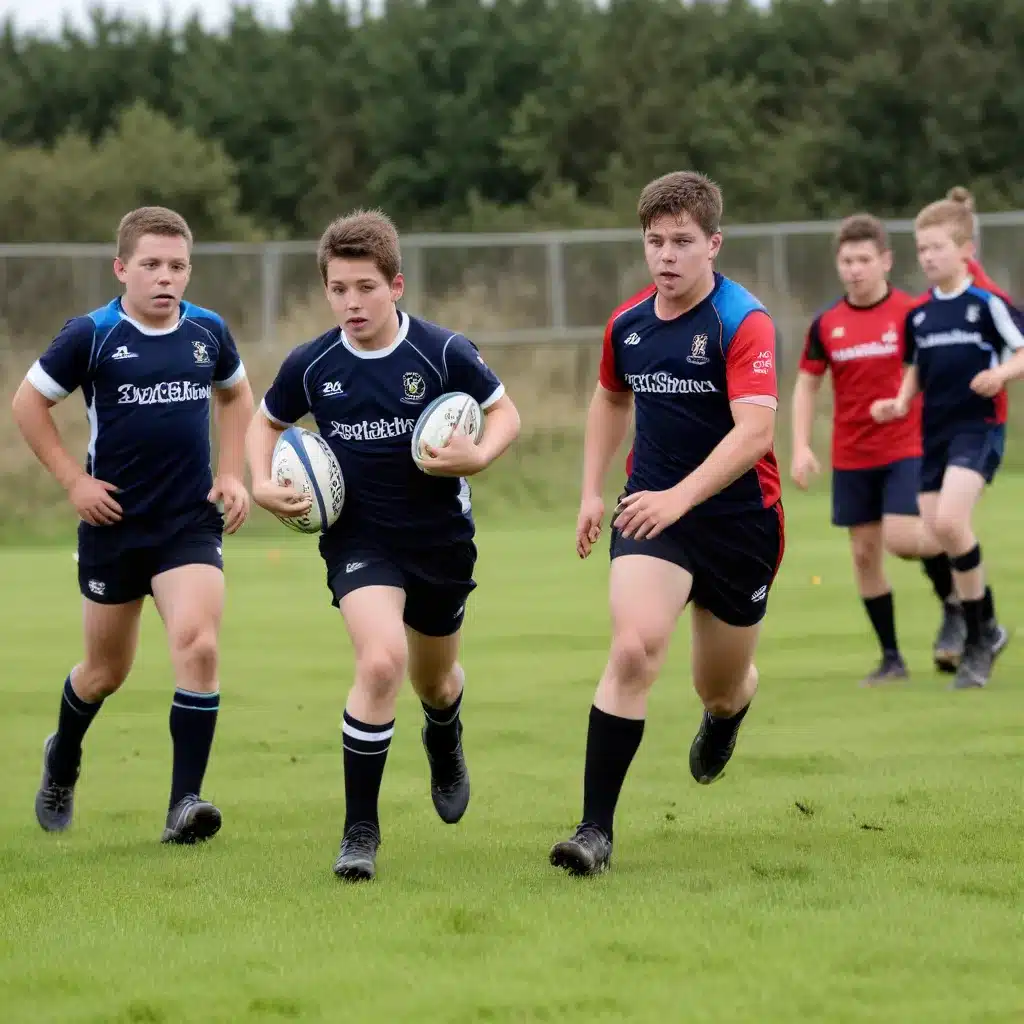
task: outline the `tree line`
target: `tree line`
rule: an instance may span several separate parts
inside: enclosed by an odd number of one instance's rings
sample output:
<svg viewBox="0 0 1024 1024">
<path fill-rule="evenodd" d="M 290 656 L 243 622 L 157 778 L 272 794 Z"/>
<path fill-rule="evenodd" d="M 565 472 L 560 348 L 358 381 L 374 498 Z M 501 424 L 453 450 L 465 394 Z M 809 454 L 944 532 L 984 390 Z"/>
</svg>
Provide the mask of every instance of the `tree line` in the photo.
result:
<svg viewBox="0 0 1024 1024">
<path fill-rule="evenodd" d="M 970 185 L 982 211 L 1024 207 L 1024 92 L 1018 66 L 1024 47 L 1024 4 L 1006 0 L 775 0 L 768 10 L 737 0 L 390 0 L 374 15 L 331 0 L 297 0 L 283 28 L 265 24 L 240 6 L 222 32 L 205 31 L 196 19 L 175 30 L 96 13 L 85 33 L 66 28 L 54 39 L 17 33 L 9 21 L 0 34 L 0 241 L 106 241 L 119 214 L 133 204 L 161 201 L 182 210 L 205 240 L 313 237 L 328 217 L 356 205 L 382 205 L 406 231 L 632 226 L 638 187 L 667 169 L 701 168 L 722 184 L 732 223 L 836 216 L 862 208 L 903 217 L 958 183 Z"/>
</svg>

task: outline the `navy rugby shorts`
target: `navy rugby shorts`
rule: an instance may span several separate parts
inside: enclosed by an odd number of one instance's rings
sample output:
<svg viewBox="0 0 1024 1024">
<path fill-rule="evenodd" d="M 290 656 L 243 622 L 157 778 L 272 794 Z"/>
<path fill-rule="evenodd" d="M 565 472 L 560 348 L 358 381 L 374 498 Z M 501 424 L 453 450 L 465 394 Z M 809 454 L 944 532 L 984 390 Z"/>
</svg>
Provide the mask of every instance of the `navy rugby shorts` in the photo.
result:
<svg viewBox="0 0 1024 1024">
<path fill-rule="evenodd" d="M 757 624 L 765 615 L 768 595 L 781 563 L 785 547 L 783 510 L 781 502 L 769 508 L 722 516 L 685 517 L 652 540 L 628 538 L 612 528 L 610 558 L 641 554 L 669 561 L 686 570 L 693 578 L 690 600 L 730 626 L 749 626 Z"/>
</svg>

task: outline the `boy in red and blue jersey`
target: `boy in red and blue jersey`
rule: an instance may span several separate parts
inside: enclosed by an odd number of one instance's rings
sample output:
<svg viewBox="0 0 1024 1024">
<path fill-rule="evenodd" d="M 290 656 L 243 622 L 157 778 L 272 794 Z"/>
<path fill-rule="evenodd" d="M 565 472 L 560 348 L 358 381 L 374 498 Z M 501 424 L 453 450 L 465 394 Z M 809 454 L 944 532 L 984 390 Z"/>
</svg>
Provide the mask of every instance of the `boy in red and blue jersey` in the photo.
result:
<svg viewBox="0 0 1024 1024">
<path fill-rule="evenodd" d="M 606 329 L 598 383 L 588 417 L 584 453 L 583 492 L 577 526 L 577 553 L 587 558 L 599 536 L 604 515 L 602 481 L 626 433 L 632 408 L 637 426 L 625 489 L 615 509 L 611 532 L 611 650 L 590 711 L 584 778 L 583 815 L 574 835 L 551 849 L 550 862 L 580 876 L 596 874 L 610 865 L 615 807 L 629 767 L 642 739 L 648 693 L 661 667 L 679 615 L 692 602 L 693 682 L 705 710 L 688 758 L 693 779 L 706 785 L 720 776 L 732 754 L 739 729 L 759 683 L 753 659 L 769 593 L 783 556 L 784 536 L 779 473 L 773 450 L 777 397 L 774 324 L 762 304 L 741 285 L 715 272 L 714 262 L 721 245 L 722 196 L 717 186 L 698 173 L 674 172 L 652 182 L 642 192 L 638 206 L 646 260 L 655 283 L 615 310 Z"/>
</svg>

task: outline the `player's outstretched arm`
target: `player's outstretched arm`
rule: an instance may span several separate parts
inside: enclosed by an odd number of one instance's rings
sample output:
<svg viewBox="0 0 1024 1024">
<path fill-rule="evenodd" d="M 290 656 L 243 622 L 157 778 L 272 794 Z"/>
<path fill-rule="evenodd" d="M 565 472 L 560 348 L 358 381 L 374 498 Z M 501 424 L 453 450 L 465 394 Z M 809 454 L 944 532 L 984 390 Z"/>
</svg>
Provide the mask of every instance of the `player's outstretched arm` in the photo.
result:
<svg viewBox="0 0 1024 1024">
<path fill-rule="evenodd" d="M 801 370 L 798 372 L 792 399 L 792 442 L 793 450 L 791 466 L 791 477 L 800 489 L 806 489 L 811 475 L 820 473 L 820 466 L 811 446 L 811 442 L 816 398 L 824 377 Z"/>
<path fill-rule="evenodd" d="M 247 517 L 250 505 L 249 496 L 244 484 L 246 431 L 253 415 L 253 395 L 248 379 L 244 378 L 229 387 L 218 388 L 214 392 L 214 414 L 218 425 L 219 449 L 216 478 L 208 500 L 224 502 L 225 533 L 232 534 L 239 529 Z"/>
<path fill-rule="evenodd" d="M 261 408 L 252 418 L 245 437 L 245 444 L 252 480 L 252 497 L 257 504 L 273 514 L 290 518 L 302 515 L 311 508 L 311 498 L 302 494 L 291 487 L 278 484 L 271 477 L 273 453 L 278 439 L 286 425 L 271 420 Z"/>
<path fill-rule="evenodd" d="M 51 411 L 56 402 L 42 394 L 27 378 L 19 386 L 12 403 L 13 418 L 20 432 L 37 458 L 62 486 L 82 519 L 91 525 L 108 525 L 120 521 L 122 510 L 112 493 L 117 491 L 115 485 L 89 476 L 78 462 L 69 454 L 64 446 Z"/>
<path fill-rule="evenodd" d="M 632 406 L 632 392 L 608 389 L 598 383 L 591 401 L 587 418 L 584 443 L 581 500 L 576 532 L 577 552 L 581 558 L 586 558 L 599 538 L 604 514 L 603 487 L 610 463 L 620 448 L 627 434 Z"/>
</svg>

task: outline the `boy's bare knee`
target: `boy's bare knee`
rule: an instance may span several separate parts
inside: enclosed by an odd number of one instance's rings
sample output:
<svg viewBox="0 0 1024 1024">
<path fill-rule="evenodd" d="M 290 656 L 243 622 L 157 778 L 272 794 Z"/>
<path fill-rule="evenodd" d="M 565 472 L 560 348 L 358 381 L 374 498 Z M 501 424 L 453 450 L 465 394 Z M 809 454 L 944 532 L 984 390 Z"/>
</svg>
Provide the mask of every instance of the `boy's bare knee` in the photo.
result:
<svg viewBox="0 0 1024 1024">
<path fill-rule="evenodd" d="M 375 701 L 385 700 L 395 695 L 400 688 L 406 671 L 407 659 L 405 651 L 400 648 L 382 644 L 369 647 L 358 656 L 356 664 L 356 684 L 362 689 Z"/>
<path fill-rule="evenodd" d="M 613 637 L 609 658 L 609 664 L 616 683 L 623 688 L 633 690 L 647 689 L 652 682 L 663 645 L 661 641 L 646 635 L 635 627 L 625 627 L 616 631 Z"/>
<path fill-rule="evenodd" d="M 101 660 L 85 661 L 74 670 L 72 678 L 72 685 L 77 695 L 87 702 L 96 702 L 118 691 L 128 677 L 132 662 L 119 659 Z"/>
<path fill-rule="evenodd" d="M 174 631 L 169 638 L 172 658 L 179 669 L 179 677 L 198 686 L 215 682 L 217 674 L 218 656 L 218 645 L 216 632 L 211 626 L 190 624 Z"/>
</svg>

